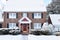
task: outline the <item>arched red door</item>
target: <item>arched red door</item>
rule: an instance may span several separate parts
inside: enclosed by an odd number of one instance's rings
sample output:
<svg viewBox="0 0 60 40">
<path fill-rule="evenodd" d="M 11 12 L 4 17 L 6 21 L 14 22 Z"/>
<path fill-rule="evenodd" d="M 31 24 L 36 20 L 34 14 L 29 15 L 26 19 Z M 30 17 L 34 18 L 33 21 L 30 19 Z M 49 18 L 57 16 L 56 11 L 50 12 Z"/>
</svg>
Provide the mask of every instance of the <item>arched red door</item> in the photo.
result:
<svg viewBox="0 0 60 40">
<path fill-rule="evenodd" d="M 21 24 L 21 30 L 23 34 L 28 34 L 29 32 L 29 24 Z"/>
</svg>

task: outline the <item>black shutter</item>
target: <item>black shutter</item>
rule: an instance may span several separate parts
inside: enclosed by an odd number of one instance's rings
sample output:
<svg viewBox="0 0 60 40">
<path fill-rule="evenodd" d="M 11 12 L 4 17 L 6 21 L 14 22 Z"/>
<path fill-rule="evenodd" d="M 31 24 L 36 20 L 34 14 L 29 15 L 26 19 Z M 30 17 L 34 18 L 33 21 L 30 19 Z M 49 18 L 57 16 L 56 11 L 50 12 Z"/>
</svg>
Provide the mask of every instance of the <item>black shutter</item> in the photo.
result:
<svg viewBox="0 0 60 40">
<path fill-rule="evenodd" d="M 32 13 L 32 17 L 34 20 L 34 13 Z"/>
<path fill-rule="evenodd" d="M 7 13 L 7 18 L 9 18 L 9 13 Z"/>
<path fill-rule="evenodd" d="M 41 13 L 41 18 L 43 18 L 43 13 Z"/>
<path fill-rule="evenodd" d="M 42 22 L 41 27 L 42 29 L 43 24 Z"/>
<path fill-rule="evenodd" d="M 2 28 L 2 24 L 0 24 L 0 28 Z"/>
<path fill-rule="evenodd" d="M 35 28 L 34 27 L 32 22 L 31 25 L 31 29 Z"/>
<path fill-rule="evenodd" d="M 7 24 L 7 28 L 9 28 L 9 24 Z"/>
<path fill-rule="evenodd" d="M 16 23 L 17 28 L 18 27 L 18 23 Z"/>
<path fill-rule="evenodd" d="M 16 13 L 16 18 L 18 18 L 18 13 Z"/>
</svg>

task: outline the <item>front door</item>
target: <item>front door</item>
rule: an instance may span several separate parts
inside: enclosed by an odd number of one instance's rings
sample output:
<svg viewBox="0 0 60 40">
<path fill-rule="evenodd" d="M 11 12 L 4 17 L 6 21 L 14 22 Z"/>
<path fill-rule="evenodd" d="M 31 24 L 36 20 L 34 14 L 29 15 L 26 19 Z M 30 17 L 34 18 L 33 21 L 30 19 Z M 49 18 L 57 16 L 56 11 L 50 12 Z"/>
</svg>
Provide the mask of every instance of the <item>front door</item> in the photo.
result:
<svg viewBox="0 0 60 40">
<path fill-rule="evenodd" d="M 28 34 L 29 32 L 29 24 L 23 24 L 22 23 L 21 28 L 23 34 Z"/>
</svg>

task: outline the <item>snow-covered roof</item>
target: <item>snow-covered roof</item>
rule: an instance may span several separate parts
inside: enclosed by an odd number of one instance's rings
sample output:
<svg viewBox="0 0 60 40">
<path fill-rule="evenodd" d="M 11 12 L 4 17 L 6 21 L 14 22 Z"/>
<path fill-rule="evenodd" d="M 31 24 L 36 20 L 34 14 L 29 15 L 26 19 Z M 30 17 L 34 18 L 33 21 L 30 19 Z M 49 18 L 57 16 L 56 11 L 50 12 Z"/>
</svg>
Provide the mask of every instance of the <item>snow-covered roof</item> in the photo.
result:
<svg viewBox="0 0 60 40">
<path fill-rule="evenodd" d="M 60 25 L 60 14 L 51 14 L 49 15 L 51 20 L 51 21 L 53 25 Z"/>
<path fill-rule="evenodd" d="M 32 21 L 27 17 L 23 17 L 17 22 L 24 23 L 22 24 L 27 23 L 31 23 Z"/>
<path fill-rule="evenodd" d="M 7 0 L 6 3 L 5 7 L 4 5 L 4 10 L 2 11 L 13 11 L 17 12 L 15 11 L 19 12 L 17 11 L 26 12 L 31 12 L 29 11 L 34 12 L 46 11 L 46 8 L 43 3 L 43 0 Z"/>
</svg>

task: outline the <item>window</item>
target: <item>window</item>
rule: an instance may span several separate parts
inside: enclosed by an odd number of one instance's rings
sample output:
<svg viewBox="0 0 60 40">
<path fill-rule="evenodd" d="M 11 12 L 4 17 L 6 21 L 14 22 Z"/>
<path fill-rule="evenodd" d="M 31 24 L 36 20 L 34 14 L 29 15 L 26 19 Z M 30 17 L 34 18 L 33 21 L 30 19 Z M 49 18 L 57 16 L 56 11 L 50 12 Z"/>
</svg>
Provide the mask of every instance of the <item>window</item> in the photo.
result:
<svg viewBox="0 0 60 40">
<path fill-rule="evenodd" d="M 41 18 L 41 13 L 34 13 L 34 18 Z"/>
<path fill-rule="evenodd" d="M 9 23 L 9 28 L 13 28 L 16 27 L 16 23 Z"/>
<path fill-rule="evenodd" d="M 34 29 L 41 29 L 41 23 L 34 23 Z"/>
<path fill-rule="evenodd" d="M 16 18 L 16 13 L 9 13 L 9 18 Z"/>
<path fill-rule="evenodd" d="M 27 13 L 23 13 L 23 17 L 27 17 Z"/>
</svg>

